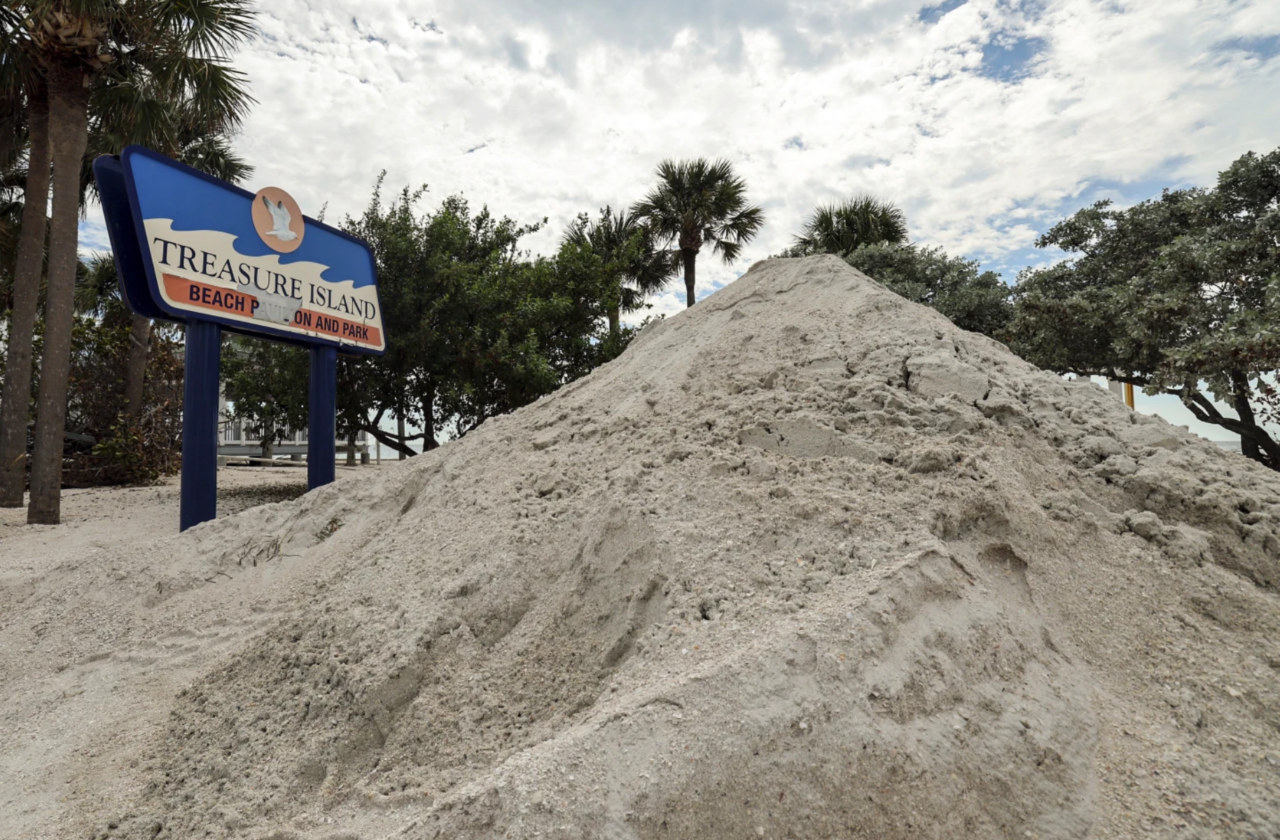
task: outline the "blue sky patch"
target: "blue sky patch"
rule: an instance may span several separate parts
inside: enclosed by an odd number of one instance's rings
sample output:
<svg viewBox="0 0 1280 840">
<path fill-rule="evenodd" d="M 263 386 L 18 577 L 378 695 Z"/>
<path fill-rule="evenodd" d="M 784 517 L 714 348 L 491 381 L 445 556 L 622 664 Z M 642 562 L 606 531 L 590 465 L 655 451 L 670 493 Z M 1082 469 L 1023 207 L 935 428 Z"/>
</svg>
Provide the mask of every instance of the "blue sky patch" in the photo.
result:
<svg viewBox="0 0 1280 840">
<path fill-rule="evenodd" d="M 948 13 L 964 5 L 968 0 L 943 0 L 943 2 L 930 6 L 921 9 L 918 14 L 918 20 L 923 23 L 928 24 L 935 24 L 944 16 Z"/>
<path fill-rule="evenodd" d="M 1186 156 L 1175 156 L 1167 159 L 1139 179 L 1128 181 L 1098 179 L 1087 182 L 1077 195 L 1064 199 L 1051 207 L 1027 207 L 1024 212 L 1010 213 L 1010 217 L 1021 220 L 1041 233 L 1078 211 L 1108 198 L 1119 208 L 1127 208 L 1143 201 L 1159 199 L 1164 189 L 1185 189 L 1194 185 L 1177 175 L 1177 171 L 1189 160 Z M 983 268 L 999 272 L 1006 283 L 1013 284 L 1019 271 L 1028 267 L 1044 267 L 1071 255 L 1055 247 L 1043 248 L 1028 247 L 1008 252 L 997 258 L 989 258 L 983 254 L 969 255 L 980 260 Z"/>
<path fill-rule="evenodd" d="M 798 134 L 786 140 L 783 147 L 785 149 L 790 149 L 803 150 L 807 148 L 802 138 Z"/>
<path fill-rule="evenodd" d="M 1272 35 L 1270 36 L 1260 36 L 1235 38 L 1219 43 L 1213 47 L 1213 52 L 1242 52 L 1259 58 L 1265 61 L 1280 55 L 1280 35 Z"/>
<path fill-rule="evenodd" d="M 994 40 L 984 45 L 979 75 L 1003 82 L 1014 82 L 1029 75 L 1028 65 L 1048 46 L 1044 39 L 1033 37 L 1008 38 L 997 36 Z"/>
</svg>

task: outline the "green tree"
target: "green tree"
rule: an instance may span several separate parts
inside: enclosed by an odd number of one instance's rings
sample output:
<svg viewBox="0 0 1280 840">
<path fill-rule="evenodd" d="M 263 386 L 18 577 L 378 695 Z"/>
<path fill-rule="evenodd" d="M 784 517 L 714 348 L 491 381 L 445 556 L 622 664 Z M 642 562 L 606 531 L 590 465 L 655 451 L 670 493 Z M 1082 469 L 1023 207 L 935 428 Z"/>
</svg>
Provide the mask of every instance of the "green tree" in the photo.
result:
<svg viewBox="0 0 1280 840">
<path fill-rule="evenodd" d="M 595 221 L 586 214 L 580 214 L 564 233 L 562 244 L 588 248 L 600 258 L 599 271 L 607 277 L 610 288 L 605 301 L 610 337 L 620 336 L 620 315 L 638 310 L 643 306 L 646 297 L 664 288 L 674 271 L 673 255 L 655 246 L 654 236 L 634 212 L 623 210 L 615 214 L 607 205 Z"/>
<path fill-rule="evenodd" d="M 305 348 L 254 338 L 232 336 L 225 343 L 222 356 L 222 378 L 225 396 L 230 404 L 230 417 L 244 421 L 260 438 L 263 458 L 272 459 L 274 445 L 293 431 L 307 426 L 309 390 L 309 355 Z"/>
<path fill-rule="evenodd" d="M 1051 228 L 1036 244 L 1060 247 L 1075 258 L 1048 268 L 1024 271 L 1015 290 L 1015 315 L 1010 327 L 1012 348 L 1040 367 L 1083 375 L 1098 375 L 1142 387 L 1148 394 L 1169 393 L 1178 396 L 1196 418 L 1239 435 L 1243 454 L 1274 469 L 1280 469 L 1280 445 L 1263 425 L 1280 421 L 1274 381 L 1280 362 L 1280 198 L 1280 152 L 1245 154 L 1220 175 L 1215 189 L 1166 190 L 1161 197 L 1120 211 L 1104 201 L 1082 210 Z M 1232 407 L 1235 417 L 1219 410 L 1214 400 Z"/>
<path fill-rule="evenodd" d="M 63 434 L 66 416 L 78 240 L 78 221 L 84 160 L 89 134 L 90 99 L 105 79 L 119 75 L 166 92 L 159 100 L 188 100 L 212 132 L 226 135 L 236 128 L 250 103 L 242 78 L 224 59 L 232 48 L 251 33 L 252 14 L 247 0 L 46 0 L 29 0 L 7 4 L 5 48 L 12 54 L 26 56 L 48 96 L 47 140 L 52 168 L 52 198 L 44 340 L 28 513 L 30 523 L 55 524 L 59 521 Z M 28 132 L 31 127 L 38 97 L 28 95 Z M 29 183 L 26 203 L 36 206 L 44 205 Z"/>
<path fill-rule="evenodd" d="M 936 309 L 961 328 L 1002 340 L 1013 311 L 1010 289 L 994 271 L 981 271 L 977 261 L 949 256 L 939 248 L 925 248 L 910 244 L 893 244 L 882 242 L 857 248 L 844 258 L 849 264 L 907 299 Z"/>
<path fill-rule="evenodd" d="M 6 309 L 12 310 L 8 362 L 0 406 L 0 458 L 9 468 L 0 467 L 0 507 L 23 505 L 30 403 L 20 395 L 30 393 L 32 373 L 31 341 L 45 259 L 45 201 L 23 202 L 23 191 L 47 197 L 49 169 L 47 131 L 47 99 L 40 76 L 28 66 L 31 57 L 22 50 L 23 20 L 17 19 L 6 40 L 0 63 L 0 89 L 4 92 L 0 112 L 0 160 L 4 197 L 0 204 L 0 276 L 4 280 Z M 151 69 L 136 60 L 121 60 L 109 72 L 96 76 L 89 103 L 89 136 L 81 174 L 81 206 L 96 193 L 91 170 L 92 159 L 101 154 L 117 154 L 127 143 L 136 142 L 165 151 L 183 162 L 233 182 L 247 175 L 250 170 L 231 150 L 226 137 L 208 132 L 210 126 L 193 108 L 191 90 L 156 84 L 147 76 Z M 142 404 L 151 321 L 132 314 L 122 395 L 125 426 Z M 84 286 L 76 285 L 76 310 L 83 310 Z M 28 183 L 28 161 L 35 176 Z M 26 132 L 30 109 L 32 132 Z"/>
<path fill-rule="evenodd" d="M 899 244 L 906 243 L 908 239 L 906 218 L 902 211 L 890 202 L 881 200 L 869 195 L 859 195 L 839 203 L 817 206 L 804 225 L 802 233 L 795 238 L 795 244 L 789 255 L 796 256 L 825 253 L 848 257 L 862 246 L 880 243 Z"/>
<path fill-rule="evenodd" d="M 747 205 L 745 180 L 735 175 L 731 163 L 722 159 L 711 162 L 701 158 L 685 161 L 663 160 L 657 167 L 658 185 L 632 211 L 653 233 L 658 243 L 664 247 L 674 244 L 680 254 L 687 294 L 687 307 L 695 304 L 696 262 L 700 250 L 707 245 L 728 264 L 737 258 L 744 244 L 754 238 L 765 221 L 761 208 Z"/>
<path fill-rule="evenodd" d="M 178 329 L 172 325 L 162 328 L 148 349 L 147 366 L 157 374 L 148 379 L 136 412 L 126 416 L 119 408 L 128 355 L 135 351 L 130 342 L 130 314 L 120 295 L 115 264 L 111 254 L 99 254 L 80 264 L 75 295 L 77 315 L 73 332 L 66 426 L 67 439 L 63 480 L 67 487 L 125 483 L 149 483 L 161 475 L 173 473 L 179 464 L 183 375 Z"/>
<path fill-rule="evenodd" d="M 433 212 L 421 214 L 415 209 L 425 190 L 403 190 L 389 203 L 383 201 L 380 180 L 369 206 L 360 217 L 347 220 L 343 228 L 369 242 L 375 256 L 388 343 L 386 356 L 347 362 L 353 376 L 361 376 L 363 385 L 339 396 L 340 423 L 368 433 L 394 450 L 413 455 L 409 442 L 420 437 L 429 450 L 443 437 L 464 435 L 488 418 L 520 407 L 594 368 L 624 345 L 628 330 L 609 340 L 605 311 L 618 279 L 606 271 L 602 259 L 586 243 L 564 243 L 555 259 L 532 259 L 519 246 L 521 238 L 541 228 L 494 216 L 486 208 L 474 214 L 464 198 L 450 196 Z M 392 414 L 424 429 L 421 436 L 400 437 L 381 428 L 382 420 Z"/>
<path fill-rule="evenodd" d="M 345 219 L 342 229 L 366 241 L 374 253 L 387 347 L 385 355 L 374 360 L 342 360 L 340 375 L 363 374 L 364 389 L 339 393 L 339 413 L 350 426 L 365 430 L 389 447 L 405 455 L 416 454 L 410 445 L 414 440 L 424 440 L 424 450 L 436 446 L 432 431 L 439 357 L 447 350 L 439 339 L 439 325 L 449 306 L 438 284 L 433 284 L 432 245 L 428 232 L 429 217 L 419 216 L 415 209 L 427 189 L 403 190 L 386 204 L 382 195 L 383 176 L 379 176 L 370 203 L 359 217 Z M 380 427 L 388 414 L 428 431 L 416 435 L 394 436 Z M 447 258 L 439 263 L 448 268 Z"/>
</svg>

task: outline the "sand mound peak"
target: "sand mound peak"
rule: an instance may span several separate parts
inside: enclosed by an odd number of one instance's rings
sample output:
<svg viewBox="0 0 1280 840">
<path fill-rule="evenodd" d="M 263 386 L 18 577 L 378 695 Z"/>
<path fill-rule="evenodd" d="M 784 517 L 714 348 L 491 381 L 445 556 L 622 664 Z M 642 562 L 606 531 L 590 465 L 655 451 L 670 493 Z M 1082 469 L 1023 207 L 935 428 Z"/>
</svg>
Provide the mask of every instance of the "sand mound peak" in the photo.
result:
<svg viewBox="0 0 1280 840">
<path fill-rule="evenodd" d="M 121 650 L 214 616 L 239 628 L 234 643 L 200 661 L 185 688 L 148 706 L 153 733 L 120 749 L 135 761 L 128 803 L 92 820 L 97 837 L 700 837 L 1139 836 L 1188 828 L 1205 836 L 1266 836 L 1280 830 L 1280 701 L 1274 691 L 1280 662 L 1280 478 L 1171 426 L 1133 414 L 1101 390 L 1033 369 L 994 341 L 958 330 L 938 313 L 902 300 L 832 257 L 769 261 L 688 311 L 647 328 L 620 359 L 539 402 L 370 482 L 348 482 L 201 527 L 161 544 L 109 587 L 129 592 Z"/>
</svg>

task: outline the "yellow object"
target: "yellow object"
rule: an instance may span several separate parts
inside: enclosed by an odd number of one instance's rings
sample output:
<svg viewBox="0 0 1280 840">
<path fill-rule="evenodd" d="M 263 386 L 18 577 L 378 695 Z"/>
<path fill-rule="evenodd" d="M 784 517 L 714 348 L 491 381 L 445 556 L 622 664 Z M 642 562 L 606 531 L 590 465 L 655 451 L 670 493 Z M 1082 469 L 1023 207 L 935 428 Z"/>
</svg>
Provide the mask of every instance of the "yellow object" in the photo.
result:
<svg viewBox="0 0 1280 840">
<path fill-rule="evenodd" d="M 1124 383 L 1124 399 L 1127 406 L 1132 409 L 1135 407 L 1133 385 L 1130 383 Z"/>
</svg>

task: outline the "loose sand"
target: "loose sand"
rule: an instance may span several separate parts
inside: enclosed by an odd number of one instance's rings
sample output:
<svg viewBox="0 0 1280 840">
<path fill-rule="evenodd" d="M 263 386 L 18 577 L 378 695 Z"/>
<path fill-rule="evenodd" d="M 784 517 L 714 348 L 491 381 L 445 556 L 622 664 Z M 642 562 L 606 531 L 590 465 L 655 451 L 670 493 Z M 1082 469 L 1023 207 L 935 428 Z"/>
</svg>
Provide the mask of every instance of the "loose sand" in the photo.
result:
<svg viewBox="0 0 1280 840">
<path fill-rule="evenodd" d="M 1117 837 L 1276 838 L 1280 824 L 1280 476 L 1124 406 L 1094 385 L 1068 383 L 886 291 L 834 258 L 768 261 L 687 312 L 646 329 L 622 358 L 530 407 L 487 423 L 462 441 L 389 469 L 358 472 L 302 499 L 260 506 L 173 537 L 173 489 L 103 493 L 112 509 L 60 530 L 6 526 L 0 550 L 0 835 L 24 838 L 267 838 L 297 840 L 410 837 L 717 838 Z M 129 492 L 171 497 L 150 507 L 119 502 Z"/>
</svg>

